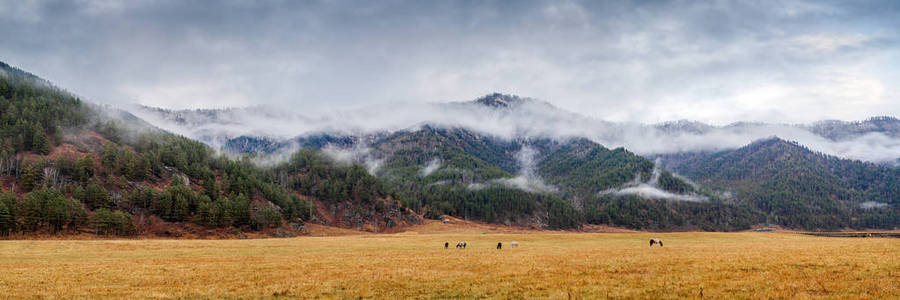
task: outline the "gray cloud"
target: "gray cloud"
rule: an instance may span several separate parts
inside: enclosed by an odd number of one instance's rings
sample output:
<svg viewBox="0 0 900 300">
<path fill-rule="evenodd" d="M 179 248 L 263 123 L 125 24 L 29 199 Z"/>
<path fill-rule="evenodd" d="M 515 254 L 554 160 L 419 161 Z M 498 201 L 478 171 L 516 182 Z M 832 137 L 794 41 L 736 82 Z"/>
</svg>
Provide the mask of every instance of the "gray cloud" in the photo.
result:
<svg viewBox="0 0 900 300">
<path fill-rule="evenodd" d="M 821 119 L 862 119 L 872 115 L 899 114 L 900 53 L 898 38 L 900 4 L 895 1 L 715 1 L 635 1 L 503 1 L 481 2 L 455 1 L 263 1 L 254 2 L 134 1 L 8 1 L 0 3 L 0 59 L 45 77 L 92 100 L 119 104 L 132 102 L 172 108 L 251 106 L 261 104 L 307 114 L 398 102 L 428 102 L 470 99 L 496 90 L 544 99 L 558 106 L 604 120 L 642 122 L 688 119 L 724 124 L 737 120 L 808 122 Z"/>
</svg>

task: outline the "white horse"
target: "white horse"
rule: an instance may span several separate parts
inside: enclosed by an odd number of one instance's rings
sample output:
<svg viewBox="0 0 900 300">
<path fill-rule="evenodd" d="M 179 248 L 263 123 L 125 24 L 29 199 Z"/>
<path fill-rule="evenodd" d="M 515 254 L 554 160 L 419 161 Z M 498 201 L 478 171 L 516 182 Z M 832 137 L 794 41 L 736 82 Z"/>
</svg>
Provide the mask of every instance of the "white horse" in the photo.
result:
<svg viewBox="0 0 900 300">
<path fill-rule="evenodd" d="M 511 248 L 515 248 L 518 247 L 519 243 L 516 241 L 512 241 L 510 244 Z"/>
<path fill-rule="evenodd" d="M 655 244 L 659 244 L 660 247 L 663 247 L 663 245 L 662 241 L 658 238 L 651 238 L 649 242 L 651 247 Z"/>
</svg>

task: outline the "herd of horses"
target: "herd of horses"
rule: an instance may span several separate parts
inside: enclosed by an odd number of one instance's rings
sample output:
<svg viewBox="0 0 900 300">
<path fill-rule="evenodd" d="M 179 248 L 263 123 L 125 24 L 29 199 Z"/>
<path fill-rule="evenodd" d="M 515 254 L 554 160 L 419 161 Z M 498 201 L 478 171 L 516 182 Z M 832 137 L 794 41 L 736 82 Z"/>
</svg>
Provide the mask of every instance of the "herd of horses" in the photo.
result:
<svg viewBox="0 0 900 300">
<path fill-rule="evenodd" d="M 649 240 L 650 248 L 657 244 L 661 247 L 663 247 L 662 241 L 658 238 L 652 238 Z M 456 249 L 465 249 L 467 245 L 467 241 L 459 241 L 456 245 Z M 511 248 L 517 248 L 519 244 L 517 241 L 513 241 L 509 244 Z M 445 242 L 444 246 L 446 250 L 449 249 L 450 242 Z M 502 249 L 502 242 L 498 242 L 496 248 L 497 249 Z"/>
<path fill-rule="evenodd" d="M 467 241 L 461 241 L 457 243 L 456 248 L 459 249 L 465 249 L 467 245 Z M 513 241 L 509 244 L 511 248 L 517 248 L 519 244 L 517 241 Z M 502 242 L 498 242 L 496 248 L 497 249 L 502 249 L 503 245 L 502 246 Z M 445 249 L 449 249 L 449 242 L 445 242 L 445 246 L 444 244 Z"/>
</svg>

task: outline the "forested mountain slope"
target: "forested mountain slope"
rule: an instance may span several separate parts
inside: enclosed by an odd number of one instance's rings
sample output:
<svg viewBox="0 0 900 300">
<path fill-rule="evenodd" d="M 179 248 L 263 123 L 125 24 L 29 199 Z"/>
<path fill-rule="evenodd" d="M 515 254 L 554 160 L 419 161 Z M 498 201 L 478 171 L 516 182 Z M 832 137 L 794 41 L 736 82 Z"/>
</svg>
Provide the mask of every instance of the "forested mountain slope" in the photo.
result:
<svg viewBox="0 0 900 300">
<path fill-rule="evenodd" d="M 394 133 L 374 142 L 371 146 L 373 159 L 380 159 L 382 164 L 377 173 L 403 194 L 408 206 L 425 212 L 428 217 L 437 217 L 444 214 L 490 222 L 562 229 L 581 227 L 581 214 L 556 195 L 545 191 L 529 190 L 510 184 L 520 167 L 514 156 L 521 149 L 521 145 L 512 141 L 486 136 L 460 128 L 440 128 L 425 125 L 422 129 Z"/>
<path fill-rule="evenodd" d="M 666 166 L 702 184 L 732 193 L 732 198 L 757 208 L 768 215 L 771 222 L 792 228 L 815 228 L 836 229 L 850 227 L 869 227 L 892 228 L 900 225 L 900 216 L 897 209 L 900 204 L 900 169 L 860 161 L 848 160 L 813 152 L 800 145 L 777 138 L 770 138 L 753 143 L 739 149 L 712 153 L 691 153 L 663 156 Z"/>
<path fill-rule="evenodd" d="M 548 154 L 546 158 L 538 163 L 538 173 L 550 183 L 564 188 L 576 196 L 589 196 L 608 189 L 617 187 L 632 181 L 651 180 L 655 166 L 652 161 L 632 153 L 622 148 L 608 149 L 587 139 L 575 139 Z M 691 185 L 681 179 L 674 177 L 671 172 L 661 169 L 657 181 L 659 189 L 676 193 L 690 193 L 696 191 Z"/>
<path fill-rule="evenodd" d="M 563 197 L 582 211 L 587 223 L 655 230 L 697 230 L 726 231 L 747 229 L 764 221 L 760 213 L 751 208 L 723 198 L 709 190 L 692 184 L 649 160 L 621 148 L 609 149 L 586 139 L 574 139 L 553 149 L 537 165 L 538 173 L 551 184 L 559 188 Z"/>
<path fill-rule="evenodd" d="M 461 128 L 445 129 L 427 126 L 421 130 L 398 133 L 373 144 L 371 155 L 384 161 L 378 173 L 405 194 L 409 206 L 424 209 L 430 217 L 447 214 L 493 222 L 527 224 L 544 224 L 549 227 L 572 226 L 585 220 L 591 223 L 647 229 L 680 229 L 737 230 L 762 222 L 759 214 L 733 203 L 722 201 L 708 191 L 699 189 L 649 160 L 620 148 L 611 150 L 588 140 L 579 138 L 559 140 L 543 139 L 507 140 L 486 136 Z"/>
<path fill-rule="evenodd" d="M 516 172 L 518 166 L 513 156 L 520 146 L 515 143 L 485 136 L 460 128 L 445 129 L 425 125 L 421 130 L 398 132 L 377 141 L 371 146 L 376 155 L 385 159 L 384 168 L 395 175 L 408 176 L 419 172 L 419 167 L 433 162 L 439 164 L 439 168 L 431 171 L 440 171 L 432 177 L 437 180 L 448 179 L 442 177 L 455 177 L 449 174 L 456 172 L 459 178 L 469 183 L 503 177 Z"/>
<path fill-rule="evenodd" d="M 411 222 L 419 222 L 419 217 L 401 206 L 373 176 L 359 170 L 359 165 L 339 165 L 316 157 L 315 153 L 298 153 L 291 163 L 276 169 L 263 169 L 244 159 L 233 160 L 217 154 L 204 144 L 148 127 L 125 114 L 90 105 L 30 74 L 2 63 L 0 75 L 0 185 L 0 235 L 27 233 L 91 232 L 98 234 L 132 235 L 139 234 L 174 236 L 207 232 L 212 235 L 241 234 L 246 231 L 265 231 L 288 235 L 300 233 L 302 222 L 314 221 L 341 226 L 353 226 L 375 231 Z M 304 189 L 295 189 L 293 184 L 303 178 Z"/>
</svg>

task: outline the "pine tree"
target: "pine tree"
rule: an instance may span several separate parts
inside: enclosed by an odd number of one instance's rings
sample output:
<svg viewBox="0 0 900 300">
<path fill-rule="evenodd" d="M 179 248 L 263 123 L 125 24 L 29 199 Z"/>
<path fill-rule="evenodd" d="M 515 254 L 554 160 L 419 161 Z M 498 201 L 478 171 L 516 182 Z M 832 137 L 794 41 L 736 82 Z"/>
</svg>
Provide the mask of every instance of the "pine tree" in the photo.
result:
<svg viewBox="0 0 900 300">
<path fill-rule="evenodd" d="M 104 169 L 111 174 L 115 174 L 119 172 L 117 164 L 119 157 L 118 149 L 112 144 L 106 144 L 101 153 L 101 164 Z"/>
<path fill-rule="evenodd" d="M 130 215 L 126 213 L 119 211 L 114 212 L 104 208 L 97 210 L 91 218 L 91 222 L 96 229 L 98 234 L 107 235 L 131 235 L 136 231 Z"/>
<path fill-rule="evenodd" d="M 45 200 L 46 201 L 45 208 L 45 215 L 46 221 L 50 226 L 53 232 L 58 232 L 63 230 L 70 220 L 70 211 L 68 203 L 63 197 L 62 194 L 57 191 L 53 196 Z"/>
<path fill-rule="evenodd" d="M 14 220 L 15 220 L 18 213 L 17 206 L 18 202 L 17 198 L 15 194 L 11 192 L 7 193 L 0 193 L 0 201 L 4 204 Z"/>
<path fill-rule="evenodd" d="M 95 168 L 93 160 L 90 156 L 84 156 L 76 161 L 75 165 L 74 176 L 77 181 L 84 183 L 93 177 L 95 172 Z"/>
<path fill-rule="evenodd" d="M 212 199 L 217 199 L 219 196 L 219 191 L 217 186 L 216 183 L 215 177 L 210 177 L 206 179 L 205 179 L 203 183 L 203 188 L 205 195 Z"/>
<path fill-rule="evenodd" d="M 0 201 L 0 235 L 7 235 L 14 230 L 14 220 L 12 215 L 4 202 L 5 201 Z"/>
<path fill-rule="evenodd" d="M 74 199 L 70 198 L 66 198 L 65 202 L 66 201 L 68 209 L 69 218 L 68 222 L 69 230 L 77 230 L 78 227 L 84 225 L 88 222 L 88 218 L 86 212 L 82 203 Z"/>
<path fill-rule="evenodd" d="M 36 124 L 33 130 L 32 141 L 32 151 L 36 153 L 44 155 L 49 154 L 50 150 L 50 146 L 44 131 L 42 127 Z"/>
<path fill-rule="evenodd" d="M 151 161 L 147 158 L 142 156 L 139 161 L 136 167 L 135 174 L 135 180 L 148 179 L 152 177 L 153 175 L 151 164 Z"/>
<path fill-rule="evenodd" d="M 106 208 L 111 205 L 107 191 L 100 185 L 96 183 L 92 183 L 87 185 L 84 189 L 83 196 L 80 200 L 82 200 L 88 207 L 92 209 L 101 208 Z"/>
<path fill-rule="evenodd" d="M 29 191 L 35 189 L 42 180 L 42 170 L 33 164 L 28 164 L 25 168 L 24 172 L 22 176 L 22 186 L 24 190 Z"/>
</svg>

